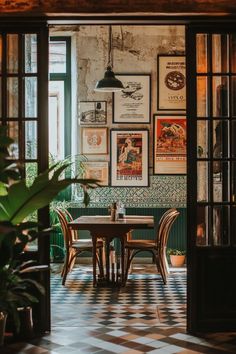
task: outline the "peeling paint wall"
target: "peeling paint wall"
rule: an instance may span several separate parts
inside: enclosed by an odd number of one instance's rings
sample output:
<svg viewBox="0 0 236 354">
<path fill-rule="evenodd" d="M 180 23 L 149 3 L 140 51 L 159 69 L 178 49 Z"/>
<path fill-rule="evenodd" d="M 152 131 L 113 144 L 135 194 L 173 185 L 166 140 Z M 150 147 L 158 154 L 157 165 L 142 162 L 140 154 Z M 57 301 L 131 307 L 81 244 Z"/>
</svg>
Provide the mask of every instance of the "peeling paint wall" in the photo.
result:
<svg viewBox="0 0 236 354">
<path fill-rule="evenodd" d="M 115 73 L 134 73 L 151 74 L 151 124 L 112 124 L 112 93 L 106 93 L 94 92 L 95 83 L 103 77 L 108 60 L 108 26 L 84 26 L 63 27 L 65 28 L 57 27 L 51 29 L 51 35 L 61 35 L 68 30 L 73 34 L 74 40 L 76 47 L 75 54 L 72 59 L 77 69 L 77 73 L 73 72 L 72 75 L 77 75 L 77 86 L 75 92 L 77 91 L 76 117 L 74 117 L 76 124 L 75 128 L 72 132 L 75 140 L 76 148 L 74 152 L 80 153 L 81 149 L 81 144 L 79 120 L 79 101 L 107 101 L 107 128 L 146 128 L 150 130 L 149 141 L 149 175 L 153 175 L 153 131 L 152 118 L 154 113 L 158 113 L 157 108 L 157 58 L 158 54 L 185 54 L 185 26 L 112 26 L 113 50 L 113 69 Z M 178 193 L 179 188 L 172 192 L 178 194 L 181 201 L 181 205 L 185 204 L 183 190 L 185 190 L 186 181 L 185 176 L 179 177 L 182 182 L 181 193 Z M 89 161 L 110 161 L 110 154 L 105 155 L 87 155 Z M 155 180 L 155 188 L 158 188 L 158 181 Z M 178 197 L 173 195 L 176 205 Z M 109 141 L 108 152 L 110 149 L 110 143 Z M 172 113 L 167 111 L 160 113 Z M 99 199 L 101 203 L 101 195 Z"/>
</svg>

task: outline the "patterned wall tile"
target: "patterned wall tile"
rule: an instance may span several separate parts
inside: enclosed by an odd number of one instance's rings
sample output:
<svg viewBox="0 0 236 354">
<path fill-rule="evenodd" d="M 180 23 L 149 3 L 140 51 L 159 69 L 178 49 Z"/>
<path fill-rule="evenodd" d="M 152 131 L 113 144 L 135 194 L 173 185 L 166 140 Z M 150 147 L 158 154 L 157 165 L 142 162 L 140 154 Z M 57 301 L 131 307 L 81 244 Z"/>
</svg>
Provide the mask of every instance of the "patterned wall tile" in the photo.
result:
<svg viewBox="0 0 236 354">
<path fill-rule="evenodd" d="M 100 207 L 105 207 L 105 208 L 113 202 L 120 200 L 124 203 L 126 207 L 132 207 L 153 208 L 157 207 L 161 208 L 178 207 L 186 207 L 186 176 L 184 175 L 178 176 L 165 175 L 161 176 L 150 176 L 150 187 L 138 187 L 140 188 L 130 187 L 125 188 L 123 187 L 103 187 L 94 189 L 89 191 L 91 200 L 89 207 L 93 208 Z M 73 192 L 71 207 L 81 207 L 82 205 L 83 193 L 81 188 L 75 185 Z"/>
</svg>

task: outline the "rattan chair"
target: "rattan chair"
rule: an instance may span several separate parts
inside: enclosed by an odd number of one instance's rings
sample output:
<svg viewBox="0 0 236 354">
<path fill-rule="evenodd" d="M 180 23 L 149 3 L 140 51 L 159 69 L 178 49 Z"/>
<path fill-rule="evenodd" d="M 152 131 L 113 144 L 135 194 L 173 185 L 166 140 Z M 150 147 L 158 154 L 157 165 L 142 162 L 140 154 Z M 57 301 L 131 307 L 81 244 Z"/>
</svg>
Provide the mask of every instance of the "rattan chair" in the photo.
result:
<svg viewBox="0 0 236 354">
<path fill-rule="evenodd" d="M 65 285 L 66 278 L 68 273 L 72 270 L 77 256 L 79 256 L 83 252 L 87 251 L 92 252 L 93 246 L 91 239 L 79 239 L 76 231 L 69 228 L 68 223 L 67 216 L 70 222 L 72 218 L 70 214 L 67 210 L 62 210 L 58 208 L 54 208 L 58 216 L 60 223 L 64 239 L 64 244 L 66 253 L 65 255 L 63 268 L 61 273 L 62 279 L 62 285 Z M 102 277 L 104 276 L 103 271 L 103 241 L 98 240 L 96 246 L 97 250 L 96 254 L 98 266 L 99 266 L 100 276 Z"/>
<path fill-rule="evenodd" d="M 157 267 L 158 272 L 160 272 L 164 284 L 166 284 L 168 275 L 166 256 L 166 247 L 170 230 L 174 222 L 180 213 L 175 209 L 170 209 L 164 213 L 159 222 L 157 233 L 156 240 L 138 240 L 130 239 L 130 236 L 128 237 L 124 247 L 125 249 L 126 262 L 125 281 L 127 280 L 130 267 L 133 259 L 139 252 L 144 251 L 148 251 L 152 253 L 154 261 Z"/>
</svg>

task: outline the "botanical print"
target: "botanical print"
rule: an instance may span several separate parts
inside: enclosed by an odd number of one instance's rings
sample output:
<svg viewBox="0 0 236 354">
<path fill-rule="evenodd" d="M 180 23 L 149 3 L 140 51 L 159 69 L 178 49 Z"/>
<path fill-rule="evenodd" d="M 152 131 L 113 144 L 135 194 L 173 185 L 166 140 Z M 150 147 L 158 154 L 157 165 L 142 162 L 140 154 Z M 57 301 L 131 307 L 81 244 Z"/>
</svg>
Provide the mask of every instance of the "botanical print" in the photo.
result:
<svg viewBox="0 0 236 354">
<path fill-rule="evenodd" d="M 186 118 L 182 117 L 161 117 L 155 116 L 154 141 L 155 150 L 154 159 L 154 173 L 158 174 L 159 173 L 186 173 L 186 142 L 187 144 L 186 135 Z"/>
<path fill-rule="evenodd" d="M 80 125 L 101 124 L 106 124 L 107 122 L 106 107 L 106 101 L 81 101 L 79 105 L 80 121 Z"/>
<path fill-rule="evenodd" d="M 108 162 L 97 162 L 93 161 L 95 162 L 83 162 L 84 172 L 84 178 L 89 179 L 95 179 L 99 180 L 99 184 L 102 186 L 107 186 L 108 184 Z"/>
<path fill-rule="evenodd" d="M 122 91 L 114 93 L 113 98 L 113 123 L 148 123 L 150 120 L 150 74 L 135 74 L 131 75 L 125 74 L 119 74 L 121 75 L 116 75 L 118 79 L 122 81 L 124 88 Z"/>
<path fill-rule="evenodd" d="M 137 186 L 141 185 L 143 186 L 148 184 L 148 167 L 147 144 L 148 138 L 147 131 L 143 130 L 137 131 L 117 131 L 113 130 L 112 133 L 112 164 L 111 171 L 112 177 L 112 185 L 121 186 Z"/>
<path fill-rule="evenodd" d="M 85 154 L 106 154 L 107 152 L 107 128 L 82 128 L 82 153 Z"/>
<path fill-rule="evenodd" d="M 158 100 L 158 109 L 174 110 L 186 110 L 186 84 L 185 61 L 185 56 L 167 56 L 163 55 L 158 57 L 158 65 L 159 63 L 158 71 L 159 75 Z"/>
</svg>

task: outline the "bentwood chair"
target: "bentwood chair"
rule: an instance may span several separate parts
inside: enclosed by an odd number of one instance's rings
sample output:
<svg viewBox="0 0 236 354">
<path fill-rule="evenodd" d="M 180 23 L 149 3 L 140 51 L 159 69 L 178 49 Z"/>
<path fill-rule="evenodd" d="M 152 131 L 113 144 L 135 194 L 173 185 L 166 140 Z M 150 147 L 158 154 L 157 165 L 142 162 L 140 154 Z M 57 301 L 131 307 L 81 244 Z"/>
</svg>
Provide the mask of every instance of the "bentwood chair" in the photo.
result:
<svg viewBox="0 0 236 354">
<path fill-rule="evenodd" d="M 67 218 L 67 216 L 70 222 L 72 218 L 70 214 L 67 210 L 62 210 L 58 208 L 54 208 L 58 216 L 60 223 L 64 239 L 64 244 L 66 252 L 64 260 L 64 263 L 61 274 L 62 278 L 62 285 L 65 285 L 66 278 L 68 273 L 72 270 L 77 256 L 79 256 L 83 252 L 87 251 L 92 252 L 93 246 L 91 239 L 79 239 L 78 235 L 76 231 L 69 228 Z M 96 257 L 99 268 L 100 275 L 103 277 L 103 242 L 98 239 L 96 246 L 97 250 Z"/>
<path fill-rule="evenodd" d="M 128 238 L 125 244 L 126 265 L 125 276 L 125 282 L 128 277 L 128 273 L 133 259 L 138 253 L 144 251 L 148 251 L 152 253 L 158 272 L 160 272 L 162 279 L 165 285 L 167 282 L 167 278 L 168 274 L 166 256 L 166 247 L 170 231 L 173 224 L 176 219 L 180 213 L 175 209 L 170 209 L 164 213 L 159 222 L 157 231 L 156 240 L 136 240 Z"/>
</svg>

